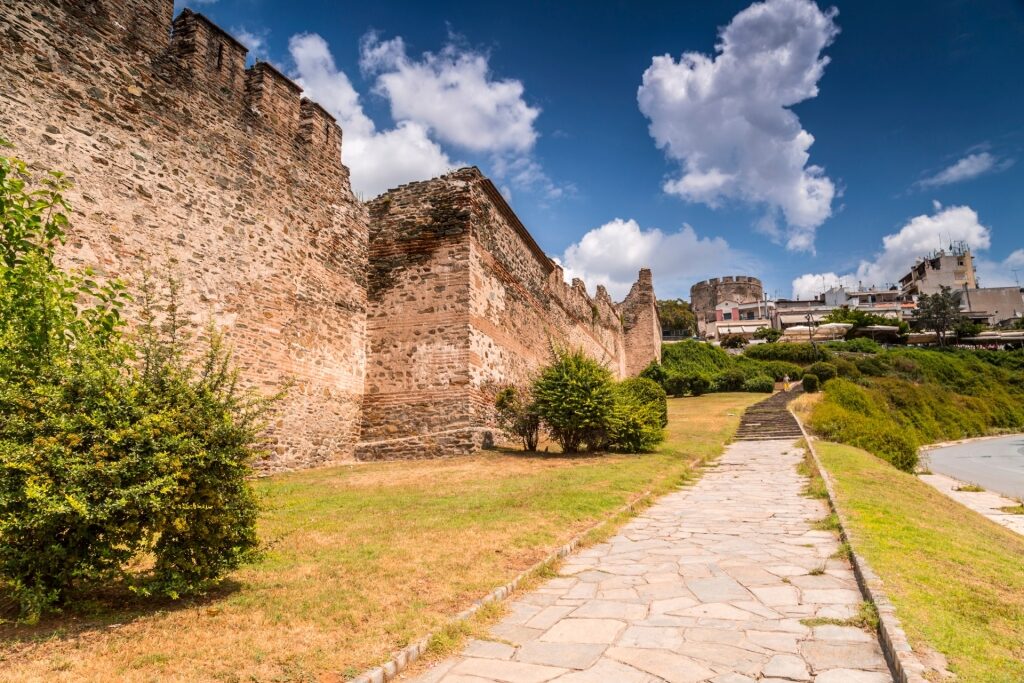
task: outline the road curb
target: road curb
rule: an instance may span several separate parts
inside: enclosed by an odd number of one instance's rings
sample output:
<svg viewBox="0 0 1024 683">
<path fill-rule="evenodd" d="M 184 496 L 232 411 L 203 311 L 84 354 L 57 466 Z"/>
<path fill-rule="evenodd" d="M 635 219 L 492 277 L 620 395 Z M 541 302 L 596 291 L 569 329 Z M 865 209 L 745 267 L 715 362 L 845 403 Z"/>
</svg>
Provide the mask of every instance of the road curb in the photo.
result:
<svg viewBox="0 0 1024 683">
<path fill-rule="evenodd" d="M 847 519 L 836 503 L 837 497 L 832 479 L 823 465 L 814 447 L 813 437 L 809 435 L 798 415 L 790 409 L 801 430 L 816 467 L 825 484 L 829 506 L 838 519 L 840 537 L 850 547 L 851 561 L 858 584 L 864 597 L 875 605 L 879 617 L 878 634 L 883 653 L 897 683 L 929 683 L 923 674 L 928 670 L 914 652 L 895 612 L 895 608 L 885 593 L 883 583 L 864 557 L 858 553 L 848 532 L 849 526 Z"/>
</svg>

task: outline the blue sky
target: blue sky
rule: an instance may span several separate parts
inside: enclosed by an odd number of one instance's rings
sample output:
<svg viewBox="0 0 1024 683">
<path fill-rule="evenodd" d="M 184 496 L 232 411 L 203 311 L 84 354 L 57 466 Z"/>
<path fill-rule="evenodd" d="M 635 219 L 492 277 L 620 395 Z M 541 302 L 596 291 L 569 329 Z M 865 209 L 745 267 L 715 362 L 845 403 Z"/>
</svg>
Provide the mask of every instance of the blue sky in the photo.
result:
<svg viewBox="0 0 1024 683">
<path fill-rule="evenodd" d="M 711 276 L 745 272 L 762 278 L 770 295 L 808 294 L 838 280 L 884 285 L 923 253 L 957 238 L 969 241 L 977 254 L 982 285 L 1008 285 L 1024 273 L 1024 5 L 1014 0 L 908 2 L 777 0 L 751 2 L 333 2 L 326 0 L 193 0 L 187 4 L 241 37 L 259 57 L 276 63 L 338 117 L 344 132 L 343 158 L 352 168 L 354 187 L 366 198 L 400 182 L 430 177 L 458 164 L 476 164 L 496 182 L 543 248 L 592 287 L 603 282 L 620 298 L 640 266 L 652 266 L 659 297 L 687 296 L 691 282 Z"/>
</svg>

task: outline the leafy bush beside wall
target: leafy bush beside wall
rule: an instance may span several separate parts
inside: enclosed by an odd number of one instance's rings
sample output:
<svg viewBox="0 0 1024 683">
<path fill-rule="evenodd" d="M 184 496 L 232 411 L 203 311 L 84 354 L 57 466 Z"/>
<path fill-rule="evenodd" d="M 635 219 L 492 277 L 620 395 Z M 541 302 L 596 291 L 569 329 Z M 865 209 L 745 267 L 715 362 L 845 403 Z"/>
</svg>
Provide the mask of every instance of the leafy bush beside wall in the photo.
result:
<svg viewBox="0 0 1024 683">
<path fill-rule="evenodd" d="M 128 296 L 120 282 L 96 283 L 88 272 L 68 273 L 54 265 L 55 250 L 63 240 L 70 207 L 61 194 L 68 185 L 59 173 L 35 179 L 22 161 L 0 156 L 0 586 L 16 600 L 28 622 L 77 593 L 117 579 L 137 593 L 176 597 L 202 590 L 246 559 L 256 547 L 256 502 L 247 480 L 270 400 L 239 391 L 228 353 L 214 332 L 194 363 L 177 316 L 173 286 L 168 301 L 158 302 L 151 287 L 142 290 L 143 321 L 137 336 L 127 336 L 120 314 Z M 151 567 L 137 569 L 141 557 L 152 559 Z M 164 319 L 158 323 L 155 312 L 163 302 Z"/>
</svg>

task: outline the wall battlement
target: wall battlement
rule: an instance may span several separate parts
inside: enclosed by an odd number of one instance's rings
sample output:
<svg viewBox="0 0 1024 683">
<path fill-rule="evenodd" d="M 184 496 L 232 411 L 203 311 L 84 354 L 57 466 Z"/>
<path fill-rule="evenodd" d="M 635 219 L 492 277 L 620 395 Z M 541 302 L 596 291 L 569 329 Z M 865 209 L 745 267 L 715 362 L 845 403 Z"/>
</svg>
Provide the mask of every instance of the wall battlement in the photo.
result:
<svg viewBox="0 0 1024 683">
<path fill-rule="evenodd" d="M 368 244 L 366 208 L 353 197 L 340 154 L 341 131 L 324 109 L 302 98 L 300 88 L 264 62 L 246 68 L 246 48 L 200 14 L 184 9 L 172 22 L 173 0 L 9 0 L 0 5 L 0 135 L 16 144 L 14 153 L 42 167 L 64 170 L 75 186 L 67 195 L 74 208 L 68 242 L 59 255 L 66 264 L 94 267 L 101 277 L 119 277 L 136 287 L 142 270 L 172 271 L 181 282 L 181 307 L 198 330 L 211 321 L 226 333 L 247 384 L 269 392 L 294 379 L 269 435 L 274 454 L 264 469 L 302 467 L 351 456 L 357 443 L 365 372 L 366 264 Z"/>
</svg>

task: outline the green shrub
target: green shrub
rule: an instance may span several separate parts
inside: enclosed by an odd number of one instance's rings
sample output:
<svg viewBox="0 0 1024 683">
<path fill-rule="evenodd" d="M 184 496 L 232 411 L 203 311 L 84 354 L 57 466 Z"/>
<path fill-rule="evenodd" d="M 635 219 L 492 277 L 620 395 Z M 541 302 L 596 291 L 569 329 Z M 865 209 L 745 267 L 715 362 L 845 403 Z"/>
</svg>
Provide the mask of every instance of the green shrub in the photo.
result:
<svg viewBox="0 0 1024 683">
<path fill-rule="evenodd" d="M 704 394 L 711 390 L 711 380 L 702 374 L 694 373 L 674 373 L 670 375 L 666 384 L 667 392 L 674 396 L 699 396 Z"/>
<path fill-rule="evenodd" d="M 781 330 L 768 327 L 762 327 L 755 331 L 752 338 L 759 340 L 765 340 L 770 343 L 776 342 L 782 335 Z"/>
<path fill-rule="evenodd" d="M 670 374 L 698 374 L 706 376 L 711 376 L 732 366 L 733 360 L 727 353 L 720 348 L 707 343 L 694 340 L 685 340 L 680 342 L 663 345 L 662 364 Z"/>
<path fill-rule="evenodd" d="M 832 357 L 828 350 L 819 346 L 815 347 L 808 343 L 783 342 L 754 345 L 749 346 L 744 350 L 744 354 L 751 358 L 759 360 L 768 360 L 785 361 L 800 364 L 808 364 L 818 361 L 828 360 Z"/>
<path fill-rule="evenodd" d="M 802 378 L 802 384 L 804 392 L 813 393 L 818 392 L 819 386 L 819 380 L 817 376 L 812 374 L 805 374 Z"/>
<path fill-rule="evenodd" d="M 865 357 L 855 361 L 856 368 L 864 375 L 873 376 L 877 377 L 886 375 L 891 371 L 886 358 L 872 357 Z"/>
<path fill-rule="evenodd" d="M 54 265 L 55 247 L 63 240 L 69 207 L 61 195 L 66 186 L 59 174 L 51 174 L 34 190 L 27 167 L 18 160 L 0 157 L 0 426 L 0 585 L 19 603 L 24 620 L 36 620 L 43 611 L 101 583 L 119 578 L 139 594 L 158 594 L 173 598 L 201 590 L 249 557 L 255 547 L 256 502 L 247 481 L 268 400 L 239 392 L 228 354 L 215 333 L 196 363 L 188 364 L 172 291 L 164 325 L 156 325 L 151 289 L 143 290 L 144 322 L 137 342 L 126 339 L 121 318 L 126 289 L 117 281 L 100 286 L 86 275 L 65 273 Z M 142 556 L 153 559 L 148 569 L 136 569 Z"/>
<path fill-rule="evenodd" d="M 495 402 L 498 425 L 506 433 L 519 439 L 525 451 L 535 451 L 538 445 L 540 425 L 540 417 L 537 412 L 530 387 L 506 386 L 498 392 Z"/>
<path fill-rule="evenodd" d="M 774 380 L 766 375 L 762 375 L 746 379 L 743 385 L 743 391 L 750 392 L 763 392 L 770 393 L 774 391 Z"/>
<path fill-rule="evenodd" d="M 986 355 L 964 350 L 895 349 L 857 360 L 855 365 L 864 376 L 856 384 L 842 377 L 829 382 L 824 388 L 825 398 L 812 409 L 811 428 L 826 438 L 862 447 L 904 469 L 910 470 L 916 465 L 917 449 L 924 444 L 981 435 L 996 430 L 1014 431 L 1024 429 L 1024 386 L 1020 373 L 1013 369 L 1014 359 L 999 356 L 991 363 Z"/>
<path fill-rule="evenodd" d="M 612 376 L 608 369 L 579 350 L 572 351 L 556 350 L 554 360 L 543 369 L 533 385 L 533 392 L 536 411 L 547 428 L 565 453 L 577 453 L 585 442 L 593 449 L 598 449 L 608 442 L 607 428 L 615 405 Z"/>
<path fill-rule="evenodd" d="M 742 370 L 735 368 L 730 368 L 712 378 L 711 382 L 712 386 L 712 391 L 717 392 L 739 391 L 743 390 L 743 386 L 746 379 Z"/>
<path fill-rule="evenodd" d="M 797 364 L 784 361 L 767 361 L 764 366 L 767 374 L 777 381 L 781 381 L 787 376 L 794 381 L 803 374 L 803 369 Z"/>
<path fill-rule="evenodd" d="M 665 390 L 667 383 L 669 377 L 669 373 L 662 364 L 657 361 L 652 361 L 638 376 L 653 380 Z"/>
<path fill-rule="evenodd" d="M 810 374 L 815 375 L 822 384 L 836 377 L 838 373 L 837 366 L 830 362 L 816 362 L 809 367 L 806 372 Z"/>
<path fill-rule="evenodd" d="M 851 359 L 837 356 L 829 361 L 836 370 L 836 377 L 846 377 L 850 379 L 855 379 L 860 377 L 860 370 L 857 369 L 857 365 Z"/>
<path fill-rule="evenodd" d="M 606 439 L 602 446 L 619 452 L 638 453 L 652 451 L 664 438 L 663 428 L 667 421 L 667 405 L 664 391 L 650 380 L 643 378 L 636 378 L 617 383 L 614 388 L 615 402 L 606 427 Z"/>
<path fill-rule="evenodd" d="M 833 341 L 827 342 L 823 345 L 832 350 L 859 353 L 864 353 L 875 354 L 883 351 L 883 347 L 875 341 L 869 338 L 862 337 L 852 339 L 843 341 Z"/>
<path fill-rule="evenodd" d="M 621 397 L 626 397 L 642 405 L 652 405 L 659 418 L 658 422 L 660 427 L 664 427 L 668 424 L 667 397 L 666 392 L 659 384 L 648 378 L 642 377 L 626 379 L 616 384 L 616 394 Z"/>
</svg>

